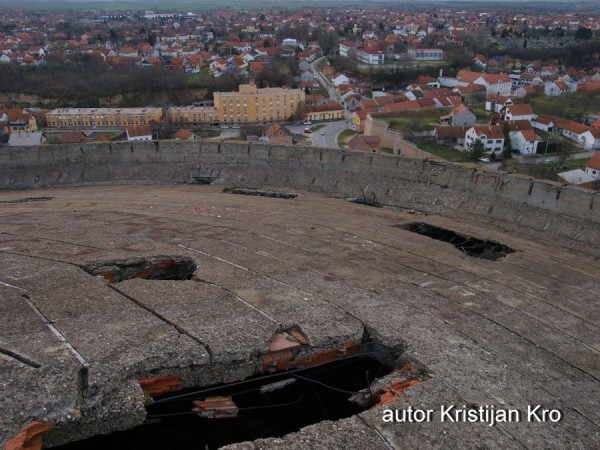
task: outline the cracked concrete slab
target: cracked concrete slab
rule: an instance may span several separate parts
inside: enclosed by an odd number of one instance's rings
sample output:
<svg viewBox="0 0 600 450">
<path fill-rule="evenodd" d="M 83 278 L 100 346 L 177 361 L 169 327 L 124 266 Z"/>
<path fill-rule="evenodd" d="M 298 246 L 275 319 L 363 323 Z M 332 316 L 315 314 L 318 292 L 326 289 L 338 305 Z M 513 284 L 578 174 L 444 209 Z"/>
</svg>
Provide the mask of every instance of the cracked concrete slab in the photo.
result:
<svg viewBox="0 0 600 450">
<path fill-rule="evenodd" d="M 229 448 L 326 448 L 345 446 L 361 448 L 448 447 L 487 448 L 593 448 L 600 439 L 600 353 L 598 257 L 591 256 L 589 245 L 562 237 L 532 239 L 531 233 L 510 222 L 413 214 L 386 208 L 373 208 L 315 194 L 302 193 L 292 200 L 227 194 L 212 186 L 156 186 L 103 186 L 51 189 L 39 194 L 53 198 L 42 202 L 0 203 L 0 306 L 9 319 L 0 324 L 1 410 L 2 446 L 27 424 L 37 421 L 54 425 L 44 438 L 45 445 L 54 445 L 91 435 L 130 427 L 144 420 L 144 406 L 152 401 L 140 385 L 139 377 L 176 377 L 175 389 L 240 380 L 264 370 L 261 363 L 273 334 L 291 328 L 299 329 L 313 349 L 329 349 L 347 340 L 361 341 L 365 328 L 382 343 L 402 346 L 407 357 L 420 362 L 433 377 L 401 394 L 392 408 L 420 407 L 437 409 L 446 404 L 524 408 L 535 403 L 562 410 L 564 417 L 559 423 L 454 424 L 434 422 L 418 424 L 384 423 L 378 408 L 335 422 L 321 422 L 286 436 L 233 445 Z M 186 256 L 198 265 L 190 280 L 156 280 L 136 278 L 112 284 L 81 269 L 84 265 L 130 258 L 152 258 L 159 255 Z M 517 250 L 496 262 L 472 258 L 450 245 L 394 226 L 418 221 L 501 243 Z M 20 192 L 1 192 L 0 200 L 11 201 L 25 196 Z"/>
</svg>

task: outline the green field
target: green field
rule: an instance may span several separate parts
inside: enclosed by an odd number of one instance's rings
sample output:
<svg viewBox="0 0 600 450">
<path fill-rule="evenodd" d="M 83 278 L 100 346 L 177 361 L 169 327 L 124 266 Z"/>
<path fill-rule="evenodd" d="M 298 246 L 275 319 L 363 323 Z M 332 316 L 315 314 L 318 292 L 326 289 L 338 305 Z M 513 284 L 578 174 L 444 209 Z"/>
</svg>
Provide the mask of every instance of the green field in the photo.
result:
<svg viewBox="0 0 600 450">
<path fill-rule="evenodd" d="M 391 129 L 399 130 L 408 136 L 412 132 L 420 132 L 433 130 L 438 123 L 440 116 L 447 114 L 451 111 L 451 108 L 437 108 L 434 109 L 412 112 L 399 113 L 398 115 L 391 117 L 381 117 L 377 119 L 389 122 L 390 128 Z"/>
<path fill-rule="evenodd" d="M 600 115 L 600 90 L 593 92 L 588 92 L 569 94 L 558 96 L 536 96 L 525 99 L 532 107 L 536 114 L 544 114 L 573 119 L 577 119 L 584 114 L 593 114 Z"/>
<path fill-rule="evenodd" d="M 465 162 L 465 154 L 457 150 L 448 147 L 443 145 L 432 144 L 422 143 L 416 143 L 417 147 L 421 150 L 425 151 L 432 154 L 449 161 L 454 162 Z"/>
<path fill-rule="evenodd" d="M 558 173 L 578 169 L 584 169 L 588 158 L 584 158 L 580 159 L 576 159 L 568 160 L 562 165 L 556 162 L 545 164 L 529 164 L 520 162 L 513 159 L 506 161 L 506 171 L 513 173 L 517 173 L 534 177 L 534 178 L 545 179 L 555 181 L 559 181 Z"/>
<path fill-rule="evenodd" d="M 338 134 L 338 146 L 341 148 L 346 148 L 347 143 L 351 138 L 357 134 L 355 131 L 351 130 L 344 130 Z"/>
</svg>

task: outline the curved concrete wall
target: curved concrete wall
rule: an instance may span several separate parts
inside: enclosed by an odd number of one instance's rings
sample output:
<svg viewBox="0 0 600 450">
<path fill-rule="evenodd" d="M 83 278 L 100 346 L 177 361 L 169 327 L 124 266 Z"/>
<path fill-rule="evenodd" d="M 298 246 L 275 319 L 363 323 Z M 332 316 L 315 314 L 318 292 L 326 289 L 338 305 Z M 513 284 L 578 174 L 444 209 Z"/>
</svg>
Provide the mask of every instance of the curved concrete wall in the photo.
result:
<svg viewBox="0 0 600 450">
<path fill-rule="evenodd" d="M 275 186 L 285 189 L 300 189 L 350 197 L 374 196 L 383 203 L 456 217 L 474 214 L 489 220 L 508 221 L 530 229 L 555 233 L 577 240 L 597 244 L 600 240 L 600 197 L 596 192 L 510 174 L 473 168 L 464 165 L 378 154 L 306 147 L 279 146 L 264 144 L 162 141 L 158 142 L 130 142 L 72 145 L 49 145 L 37 147 L 8 147 L 0 150 L 0 189 L 22 189 L 73 184 L 107 182 L 147 182 L 191 183 L 214 178 L 215 182 L 228 186 L 258 187 Z"/>
</svg>

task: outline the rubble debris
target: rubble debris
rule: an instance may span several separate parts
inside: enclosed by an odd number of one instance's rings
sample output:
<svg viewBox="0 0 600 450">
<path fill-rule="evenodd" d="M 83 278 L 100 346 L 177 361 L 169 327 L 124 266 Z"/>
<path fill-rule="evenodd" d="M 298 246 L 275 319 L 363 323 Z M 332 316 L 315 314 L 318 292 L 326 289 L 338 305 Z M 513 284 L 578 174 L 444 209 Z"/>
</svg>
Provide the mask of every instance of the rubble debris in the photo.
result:
<svg viewBox="0 0 600 450">
<path fill-rule="evenodd" d="M 199 417 L 212 419 L 231 418 L 237 417 L 238 413 L 238 408 L 230 396 L 216 396 L 207 398 L 204 400 L 197 400 L 192 402 L 193 406 L 193 411 L 197 413 Z"/>
</svg>

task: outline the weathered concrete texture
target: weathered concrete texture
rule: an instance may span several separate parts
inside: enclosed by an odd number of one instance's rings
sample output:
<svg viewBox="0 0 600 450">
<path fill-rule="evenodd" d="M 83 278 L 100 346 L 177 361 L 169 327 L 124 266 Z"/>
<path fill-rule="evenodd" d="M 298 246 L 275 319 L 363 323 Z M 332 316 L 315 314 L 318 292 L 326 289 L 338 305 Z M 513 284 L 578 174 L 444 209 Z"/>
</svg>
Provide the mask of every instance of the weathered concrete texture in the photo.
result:
<svg viewBox="0 0 600 450">
<path fill-rule="evenodd" d="M 516 224 L 534 237 L 543 232 L 550 240 L 555 234 L 591 244 L 599 241 L 600 235 L 597 225 L 600 221 L 600 199 L 597 193 L 544 181 L 456 164 L 387 155 L 316 148 L 237 143 L 160 141 L 146 142 L 43 146 L 38 148 L 9 148 L 0 153 L 0 189 L 21 189 L 85 183 L 215 183 L 228 186 L 255 187 L 273 186 L 327 193 L 345 197 L 369 196 L 383 203 L 457 218 L 470 214 L 500 225 Z M 598 249 L 591 245 L 586 251 L 598 256 Z"/>
<path fill-rule="evenodd" d="M 565 418 L 558 423 L 457 424 L 434 422 L 422 424 L 382 423 L 382 410 L 371 410 L 341 421 L 316 424 L 288 436 L 235 445 L 231 448 L 407 448 L 595 448 L 600 440 L 600 317 L 598 310 L 600 264 L 589 242 L 598 245 L 598 223 L 582 219 L 571 226 L 590 231 L 586 242 L 540 231 L 541 239 L 531 239 L 531 230 L 546 220 L 567 231 L 571 220 L 551 210 L 503 200 L 493 207 L 524 216 L 500 221 L 473 213 L 453 218 L 433 212 L 440 204 L 430 205 L 429 212 L 370 207 L 295 189 L 299 197 L 284 199 L 222 193 L 221 187 L 192 185 L 108 186 L 0 192 L 0 305 L 7 319 L 0 324 L 1 416 L 2 445 L 33 421 L 55 425 L 44 437 L 45 446 L 132 426 L 144 420 L 144 405 L 149 402 L 137 379 L 168 376 L 182 381 L 176 388 L 239 380 L 264 370 L 263 361 L 273 334 L 294 328 L 306 336 L 311 352 L 339 347 L 340 343 L 370 338 L 405 350 L 405 355 L 423 365 L 433 377 L 407 390 L 392 407 L 423 407 L 439 410 L 441 405 L 492 405 L 525 411 L 529 404 L 561 409 Z M 80 267 L 138 258 L 162 262 L 165 256 L 192 258 L 197 267 L 190 280 L 132 279 L 108 285 L 103 275 L 92 276 Z M 420 221 L 511 247 L 517 251 L 495 262 L 471 257 L 451 245 L 394 226 Z M 416 180 L 421 172 L 436 173 L 436 185 L 472 183 L 457 178 L 447 166 L 414 161 L 407 173 Z M 304 176 L 282 168 L 261 173 L 280 181 L 289 176 L 278 190 L 289 192 Z M 258 187 L 260 172 L 235 167 L 222 176 L 225 182 L 245 177 Z M 487 196 L 478 205 L 472 192 L 464 200 L 450 196 L 440 201 L 458 208 L 463 201 L 473 210 L 486 206 Z M 403 203 L 415 194 L 395 187 L 390 177 L 383 175 L 372 182 L 390 183 L 390 194 Z M 336 172 L 324 170 L 332 178 L 322 182 L 334 190 L 353 189 L 349 176 L 332 188 Z M 358 168 L 372 155 L 351 155 Z M 485 174 L 480 186 L 503 182 Z M 478 172 L 458 167 L 458 171 L 475 177 Z M 428 184 L 420 182 L 421 191 L 425 196 Z M 18 202 L 35 196 L 46 199 Z M 268 153 L 254 156 L 264 162 Z M 357 168 L 352 177 L 362 180 Z"/>
</svg>

